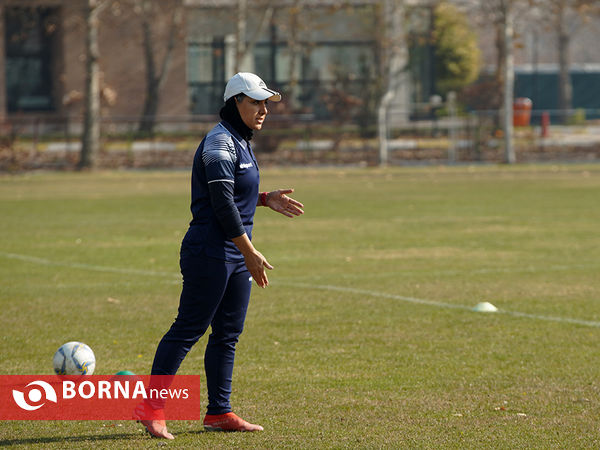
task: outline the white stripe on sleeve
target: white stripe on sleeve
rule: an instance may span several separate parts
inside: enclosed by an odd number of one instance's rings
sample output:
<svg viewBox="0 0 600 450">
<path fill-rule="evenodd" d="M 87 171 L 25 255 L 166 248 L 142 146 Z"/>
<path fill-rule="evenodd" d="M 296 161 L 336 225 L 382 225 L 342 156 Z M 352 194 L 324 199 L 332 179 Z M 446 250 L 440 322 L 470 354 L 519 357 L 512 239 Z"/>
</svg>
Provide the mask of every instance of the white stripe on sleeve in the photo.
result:
<svg viewBox="0 0 600 450">
<path fill-rule="evenodd" d="M 234 180 L 226 179 L 218 179 L 209 181 L 208 182 L 207 184 L 210 184 L 216 182 L 225 182 L 234 183 Z"/>
</svg>

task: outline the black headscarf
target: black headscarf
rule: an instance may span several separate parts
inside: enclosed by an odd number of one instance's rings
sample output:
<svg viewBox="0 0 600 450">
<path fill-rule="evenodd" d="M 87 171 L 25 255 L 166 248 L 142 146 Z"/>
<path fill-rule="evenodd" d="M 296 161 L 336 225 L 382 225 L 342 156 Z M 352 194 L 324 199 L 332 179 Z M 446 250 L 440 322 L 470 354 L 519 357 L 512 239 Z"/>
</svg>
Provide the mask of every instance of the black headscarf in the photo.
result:
<svg viewBox="0 0 600 450">
<path fill-rule="evenodd" d="M 219 114 L 222 120 L 226 121 L 239 133 L 241 137 L 247 141 L 252 140 L 253 132 L 243 121 L 236 105 L 236 99 L 237 97 L 239 102 L 246 95 L 242 94 L 237 95 L 229 98 L 221 109 Z"/>
</svg>

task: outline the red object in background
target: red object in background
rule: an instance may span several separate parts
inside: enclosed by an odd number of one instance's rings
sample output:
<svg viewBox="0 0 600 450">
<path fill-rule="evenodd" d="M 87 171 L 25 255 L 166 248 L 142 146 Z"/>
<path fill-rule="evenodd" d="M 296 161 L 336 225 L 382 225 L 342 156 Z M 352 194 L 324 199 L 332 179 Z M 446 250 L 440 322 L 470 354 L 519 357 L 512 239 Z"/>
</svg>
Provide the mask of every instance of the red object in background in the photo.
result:
<svg viewBox="0 0 600 450">
<path fill-rule="evenodd" d="M 549 112 L 545 111 L 542 113 L 541 120 L 541 136 L 545 138 L 549 136 L 550 117 Z"/>
<path fill-rule="evenodd" d="M 532 101 L 528 98 L 516 98 L 513 104 L 513 125 L 516 127 L 522 127 L 529 126 L 530 122 L 532 106 Z"/>
</svg>

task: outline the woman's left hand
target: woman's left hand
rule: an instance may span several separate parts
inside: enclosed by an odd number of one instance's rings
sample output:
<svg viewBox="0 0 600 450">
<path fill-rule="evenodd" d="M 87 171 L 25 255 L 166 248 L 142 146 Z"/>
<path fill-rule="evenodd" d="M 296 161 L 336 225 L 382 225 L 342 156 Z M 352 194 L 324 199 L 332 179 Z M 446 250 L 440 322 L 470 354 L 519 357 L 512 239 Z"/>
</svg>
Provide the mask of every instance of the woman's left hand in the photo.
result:
<svg viewBox="0 0 600 450">
<path fill-rule="evenodd" d="M 273 210 L 291 218 L 295 216 L 298 216 L 304 213 L 303 208 L 303 204 L 285 195 L 295 192 L 293 189 L 281 189 L 274 191 L 268 192 L 266 198 L 266 206 L 270 207 Z"/>
</svg>

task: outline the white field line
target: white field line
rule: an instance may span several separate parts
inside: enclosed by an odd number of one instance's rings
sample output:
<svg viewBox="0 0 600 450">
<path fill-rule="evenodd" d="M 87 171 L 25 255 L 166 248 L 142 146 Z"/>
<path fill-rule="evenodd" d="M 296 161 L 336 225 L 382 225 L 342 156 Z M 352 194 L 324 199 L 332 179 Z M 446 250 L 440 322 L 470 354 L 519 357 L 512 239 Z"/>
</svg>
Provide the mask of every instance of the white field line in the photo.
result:
<svg viewBox="0 0 600 450">
<path fill-rule="evenodd" d="M 340 292 L 396 300 L 409 303 L 425 305 L 441 308 L 456 309 L 472 311 L 475 305 L 463 305 L 385 293 L 374 291 L 340 286 L 293 282 L 281 280 L 271 284 L 309 289 Z M 51 266 L 66 267 L 87 270 L 123 274 L 166 277 L 171 278 L 181 278 L 180 274 L 166 272 L 119 268 L 80 263 L 53 261 L 48 259 L 0 251 L 0 256 L 10 259 L 14 259 L 30 263 Z M 590 327 L 600 328 L 600 322 L 563 317 L 539 315 L 498 309 L 497 313 L 518 317 L 551 322 L 566 323 Z"/>
<path fill-rule="evenodd" d="M 471 307 L 463 305 L 416 298 L 391 294 L 383 293 L 375 291 L 352 288 L 332 285 L 324 285 L 305 283 L 282 281 L 278 281 L 272 284 L 309 289 L 332 291 L 382 298 L 397 300 L 412 303 L 447 308 L 469 310 L 473 309 Z"/>
<path fill-rule="evenodd" d="M 379 292 L 375 291 L 330 285 L 322 285 L 305 283 L 289 282 L 278 282 L 277 284 L 308 289 L 312 289 L 341 292 L 396 300 L 410 303 L 419 304 L 443 308 L 467 310 L 472 311 L 476 305 L 465 305 L 442 302 Z M 539 315 L 498 309 L 497 313 L 526 318 L 551 322 L 568 323 L 591 327 L 600 328 L 600 322 L 561 317 Z"/>
<path fill-rule="evenodd" d="M 431 270 L 426 273 L 432 276 L 461 275 L 467 274 L 472 275 L 502 274 L 505 273 L 528 273 L 535 274 L 539 273 L 558 272 L 569 270 L 587 270 L 599 267 L 600 264 L 571 264 L 567 265 L 557 265 L 540 267 L 532 266 L 523 266 L 516 268 L 501 268 L 503 267 L 474 269 L 466 271 L 455 269 L 450 269 Z M 363 276 L 371 278 L 378 276 L 386 277 L 391 275 L 407 277 L 408 276 L 421 275 L 424 271 L 406 269 L 402 269 L 400 272 L 394 273 L 387 271 L 379 271 L 375 274 L 370 273 Z M 314 281 L 316 277 L 312 276 L 310 278 L 306 277 L 295 277 L 295 280 L 302 279 L 309 279 Z M 361 275 L 353 275 L 354 278 Z"/>
<path fill-rule="evenodd" d="M 25 255 L 4 252 L 0 252 L 0 256 L 10 259 L 14 259 L 35 264 L 50 266 L 66 267 L 93 271 L 135 275 L 154 276 L 168 277 L 173 278 L 173 277 L 180 278 L 179 274 L 166 272 L 142 270 L 136 269 L 128 269 L 94 265 L 82 263 L 70 262 L 63 262 Z"/>
</svg>

